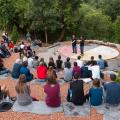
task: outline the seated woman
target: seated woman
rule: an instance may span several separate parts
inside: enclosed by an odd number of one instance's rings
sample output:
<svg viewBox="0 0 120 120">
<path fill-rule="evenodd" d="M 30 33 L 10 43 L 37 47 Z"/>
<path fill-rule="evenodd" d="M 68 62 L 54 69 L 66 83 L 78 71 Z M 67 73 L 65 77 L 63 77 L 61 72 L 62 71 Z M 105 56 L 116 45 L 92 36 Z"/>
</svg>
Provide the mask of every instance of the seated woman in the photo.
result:
<svg viewBox="0 0 120 120">
<path fill-rule="evenodd" d="M 61 59 L 61 55 L 59 55 L 57 60 L 56 61 L 56 66 L 58 71 L 61 70 L 62 70 L 62 65 L 63 61 Z"/>
<path fill-rule="evenodd" d="M 27 68 L 28 64 L 27 60 L 26 62 L 25 60 L 22 64 L 22 67 L 20 69 L 20 74 L 24 74 L 26 77 L 26 82 L 28 82 L 32 80 L 33 78 L 33 74 L 31 74 L 29 69 Z"/>
<path fill-rule="evenodd" d="M 64 69 L 64 81 L 68 82 L 72 80 L 73 76 L 72 71 L 73 73 L 73 69 L 72 69 L 70 64 L 67 64 L 65 68 Z"/>
<path fill-rule="evenodd" d="M 47 77 L 48 77 L 52 75 L 54 75 L 55 78 L 57 78 L 57 76 L 56 71 L 52 68 L 54 67 L 50 66 L 47 71 Z"/>
<path fill-rule="evenodd" d="M 39 80 L 44 82 L 46 80 L 47 76 L 47 68 L 42 61 L 41 63 L 40 61 L 40 64 L 37 68 L 37 77 Z"/>
<path fill-rule="evenodd" d="M 44 87 L 44 92 L 45 92 L 47 96 L 46 95 L 46 100 L 45 100 L 47 105 L 51 107 L 59 107 L 61 103 L 60 91 L 60 87 L 56 80 L 56 77 L 53 75 L 52 75 L 48 77 L 48 80 L 45 86 Z"/>
<path fill-rule="evenodd" d="M 74 73 L 78 73 L 81 77 L 81 70 L 79 66 L 78 67 L 77 62 L 74 62 L 73 73 L 74 76 Z"/>
<path fill-rule="evenodd" d="M 19 76 L 19 81 L 18 81 L 16 86 L 15 87 L 17 94 L 17 101 L 19 105 L 23 106 L 28 105 L 32 103 L 32 99 L 30 95 L 30 88 L 26 83 L 26 78 L 24 74 L 23 74 Z"/>
<path fill-rule="evenodd" d="M 89 92 L 90 104 L 94 106 L 97 106 L 102 104 L 103 98 L 103 90 L 101 86 L 100 85 L 100 80 L 96 79 L 93 81 L 93 85 L 90 89 Z"/>
<path fill-rule="evenodd" d="M 80 77 L 78 73 L 75 73 L 74 75 L 74 79 L 71 83 L 70 81 L 70 88 L 68 90 L 67 101 L 70 102 L 74 103 L 76 105 L 83 105 L 86 100 L 87 98 L 88 100 L 88 95 L 85 96 L 84 94 L 84 90 L 83 87 L 84 89 L 84 84 L 83 80 L 80 80 L 79 77 Z"/>
<path fill-rule="evenodd" d="M 18 79 L 20 74 L 20 70 L 22 66 L 21 62 L 22 63 L 23 62 L 19 59 L 16 59 L 16 61 L 13 67 L 12 72 L 12 77 L 16 79 Z"/>
</svg>

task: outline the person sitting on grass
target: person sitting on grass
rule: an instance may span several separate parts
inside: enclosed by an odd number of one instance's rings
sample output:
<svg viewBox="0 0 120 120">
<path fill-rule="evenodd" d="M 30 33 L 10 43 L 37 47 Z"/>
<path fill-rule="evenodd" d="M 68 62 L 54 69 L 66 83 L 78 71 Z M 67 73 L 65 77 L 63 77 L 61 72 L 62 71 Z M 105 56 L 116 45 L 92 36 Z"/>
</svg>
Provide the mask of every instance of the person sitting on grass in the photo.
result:
<svg viewBox="0 0 120 120">
<path fill-rule="evenodd" d="M 82 105 L 87 101 L 85 100 L 89 98 L 88 95 L 84 95 L 84 84 L 83 80 L 80 80 L 80 77 L 78 73 L 75 73 L 74 75 L 74 79 L 71 83 L 70 81 L 70 86 L 68 90 L 67 101 L 70 102 L 71 102 L 76 105 Z"/>
<path fill-rule="evenodd" d="M 18 79 L 20 74 L 20 70 L 22 66 L 22 61 L 20 59 L 16 59 L 15 63 L 12 70 L 12 77 L 16 79 Z"/>
<path fill-rule="evenodd" d="M 47 78 L 47 82 L 45 86 L 44 87 L 44 91 L 46 94 L 46 99 L 45 100 L 47 105 L 51 107 L 59 107 L 61 104 L 60 90 L 60 86 L 57 81 L 55 76 L 53 75 L 52 75 Z"/>
<path fill-rule="evenodd" d="M 15 85 L 15 89 L 17 93 L 17 101 L 19 105 L 23 106 L 28 105 L 32 103 L 32 97 L 30 95 L 31 91 L 30 90 L 30 86 L 26 84 L 26 76 L 23 74 L 22 73 L 19 77 L 19 82 L 18 80 L 16 87 Z"/>
<path fill-rule="evenodd" d="M 28 64 L 27 60 L 26 62 L 25 60 L 22 64 L 22 66 L 20 70 L 20 74 L 24 74 L 26 77 L 26 82 L 30 82 L 33 78 L 33 74 L 31 74 L 29 69 L 27 68 Z"/>
<path fill-rule="evenodd" d="M 93 81 L 93 85 L 90 89 L 89 92 L 90 104 L 94 106 L 98 106 L 102 104 L 103 100 L 103 89 L 100 85 L 100 80 L 96 79 L 94 80 Z"/>
</svg>

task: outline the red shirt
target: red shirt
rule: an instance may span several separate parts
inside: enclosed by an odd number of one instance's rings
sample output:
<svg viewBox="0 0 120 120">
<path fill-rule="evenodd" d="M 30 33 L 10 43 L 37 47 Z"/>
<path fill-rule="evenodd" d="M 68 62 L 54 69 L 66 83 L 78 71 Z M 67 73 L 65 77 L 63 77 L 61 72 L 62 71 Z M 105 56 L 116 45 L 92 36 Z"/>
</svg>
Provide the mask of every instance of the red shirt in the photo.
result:
<svg viewBox="0 0 120 120">
<path fill-rule="evenodd" d="M 47 75 L 47 70 L 46 66 L 38 66 L 37 69 L 37 75 L 38 79 L 46 79 Z"/>
<path fill-rule="evenodd" d="M 46 103 L 48 106 L 55 107 L 59 107 L 61 103 L 60 91 L 60 87 L 58 83 L 54 85 L 51 85 L 47 83 L 44 87 L 44 91 L 47 95 L 46 99 Z"/>
<path fill-rule="evenodd" d="M 9 48 L 14 48 L 14 44 L 12 42 L 10 43 L 9 44 Z"/>
<path fill-rule="evenodd" d="M 81 70 L 79 66 L 75 66 L 77 67 L 73 67 L 73 73 L 76 73 L 81 74 Z"/>
</svg>

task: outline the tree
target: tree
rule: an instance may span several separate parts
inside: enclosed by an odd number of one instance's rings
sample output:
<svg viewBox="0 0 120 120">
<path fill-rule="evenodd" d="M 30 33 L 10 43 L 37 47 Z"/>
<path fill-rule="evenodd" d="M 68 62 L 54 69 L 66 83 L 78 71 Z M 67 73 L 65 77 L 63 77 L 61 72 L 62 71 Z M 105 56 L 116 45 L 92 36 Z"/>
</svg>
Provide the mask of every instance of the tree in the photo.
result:
<svg viewBox="0 0 120 120">
<path fill-rule="evenodd" d="M 112 38 L 116 40 L 116 42 L 120 43 L 120 16 L 118 16 L 116 20 L 113 24 L 113 28 L 114 36 L 113 34 L 114 37 Z"/>
<path fill-rule="evenodd" d="M 13 22 L 14 12 L 15 8 L 14 10 L 14 0 L 0 0 L 0 28 L 3 30 L 8 30 L 6 29 L 11 28 Z"/>
<path fill-rule="evenodd" d="M 19 38 L 19 34 L 17 30 L 17 28 L 14 24 L 13 29 L 11 34 L 11 38 L 15 44 L 17 43 Z"/>
</svg>

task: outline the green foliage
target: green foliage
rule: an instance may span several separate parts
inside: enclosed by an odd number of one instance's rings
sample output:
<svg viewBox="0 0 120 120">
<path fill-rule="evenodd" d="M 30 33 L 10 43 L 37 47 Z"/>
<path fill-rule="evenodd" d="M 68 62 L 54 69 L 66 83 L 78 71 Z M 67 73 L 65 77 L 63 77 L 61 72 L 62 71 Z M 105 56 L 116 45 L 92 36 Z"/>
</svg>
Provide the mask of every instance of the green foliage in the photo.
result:
<svg viewBox="0 0 120 120">
<path fill-rule="evenodd" d="M 36 31 L 43 33 L 43 32 L 50 38 L 59 40 L 58 38 L 62 39 L 66 37 L 67 36 L 71 36 L 71 33 L 75 32 L 78 36 L 79 37 L 82 35 L 86 36 L 87 39 L 99 39 L 111 41 L 120 43 L 120 12 L 120 0 L 0 0 L 0 29 L 3 30 L 7 30 L 11 31 L 12 30 L 14 24 L 18 29 L 18 31 L 22 31 L 21 30 L 25 32 L 29 30 L 32 33 Z M 42 39 L 46 37 L 42 34 Z M 67 33 L 66 35 L 65 37 L 65 33 Z"/>
<path fill-rule="evenodd" d="M 118 16 L 116 20 L 113 24 L 114 39 L 116 40 L 116 42 L 120 43 L 120 16 Z"/>
<path fill-rule="evenodd" d="M 120 71 L 118 71 L 118 75 L 116 81 L 117 82 L 119 82 L 120 84 Z"/>
<path fill-rule="evenodd" d="M 11 38 L 13 41 L 15 45 L 17 43 L 19 38 L 19 34 L 17 30 L 17 28 L 14 24 L 13 29 L 11 34 Z"/>
</svg>

